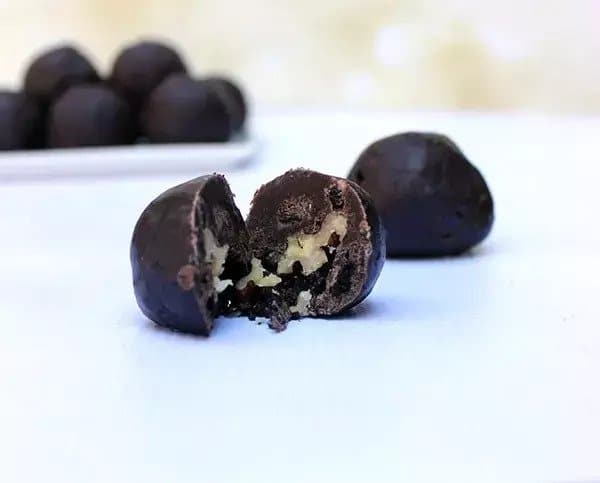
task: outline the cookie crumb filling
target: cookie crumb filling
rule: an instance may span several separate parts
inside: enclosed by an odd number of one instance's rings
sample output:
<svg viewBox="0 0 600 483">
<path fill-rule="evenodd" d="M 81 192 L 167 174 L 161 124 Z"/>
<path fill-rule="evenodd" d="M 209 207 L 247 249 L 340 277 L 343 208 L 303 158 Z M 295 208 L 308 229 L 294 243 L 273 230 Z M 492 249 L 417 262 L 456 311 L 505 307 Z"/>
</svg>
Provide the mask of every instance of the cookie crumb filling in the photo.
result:
<svg viewBox="0 0 600 483">
<path fill-rule="evenodd" d="M 326 216 L 318 232 L 310 234 L 299 232 L 289 236 L 287 246 L 276 267 L 277 273 L 272 273 L 264 267 L 262 261 L 256 258 L 251 259 L 251 272 L 234 285 L 245 308 L 256 316 L 268 316 L 275 306 L 285 309 L 291 318 L 313 314 L 311 303 L 326 289 L 327 281 L 337 250 L 347 233 L 348 221 L 345 216 L 337 212 L 332 212 Z"/>
</svg>

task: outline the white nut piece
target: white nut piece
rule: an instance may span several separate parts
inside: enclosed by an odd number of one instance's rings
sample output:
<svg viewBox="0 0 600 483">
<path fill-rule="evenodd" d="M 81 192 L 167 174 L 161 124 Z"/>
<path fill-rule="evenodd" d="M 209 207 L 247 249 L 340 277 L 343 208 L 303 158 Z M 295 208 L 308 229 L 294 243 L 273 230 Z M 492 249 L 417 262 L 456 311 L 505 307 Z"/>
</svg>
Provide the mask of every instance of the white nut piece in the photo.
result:
<svg viewBox="0 0 600 483">
<path fill-rule="evenodd" d="M 244 289 L 251 280 L 257 287 L 273 287 L 279 284 L 283 280 L 279 277 L 271 273 L 265 274 L 266 270 L 263 266 L 261 260 L 253 257 L 251 261 L 251 270 L 249 274 L 238 281 L 235 286 L 239 290 Z"/>
<path fill-rule="evenodd" d="M 277 269 L 277 273 L 282 274 L 292 273 L 294 263 L 299 261 L 302 266 L 304 275 L 312 274 L 327 262 L 327 257 L 322 247 L 326 247 L 332 234 L 336 233 L 341 242 L 345 236 L 347 231 L 347 221 L 346 217 L 338 213 L 329 213 L 323 222 L 320 231 L 314 234 L 306 234 L 302 233 L 289 236 L 287 242 L 287 248 L 283 256 L 278 263 Z"/>
<path fill-rule="evenodd" d="M 308 291 L 301 291 L 298 295 L 296 305 L 290 307 L 290 312 L 300 314 L 298 315 L 304 316 L 309 315 L 308 310 L 309 305 L 312 298 L 312 294 Z"/>
<path fill-rule="evenodd" d="M 218 277 L 224 272 L 224 266 L 229 248 L 228 243 L 221 247 L 217 245 L 216 240 L 210 229 L 204 229 L 203 232 L 204 245 L 206 252 L 205 261 L 211 264 L 211 268 L 213 277 L 213 283 L 217 294 L 223 292 L 228 286 L 233 285 L 232 280 L 222 280 Z"/>
</svg>

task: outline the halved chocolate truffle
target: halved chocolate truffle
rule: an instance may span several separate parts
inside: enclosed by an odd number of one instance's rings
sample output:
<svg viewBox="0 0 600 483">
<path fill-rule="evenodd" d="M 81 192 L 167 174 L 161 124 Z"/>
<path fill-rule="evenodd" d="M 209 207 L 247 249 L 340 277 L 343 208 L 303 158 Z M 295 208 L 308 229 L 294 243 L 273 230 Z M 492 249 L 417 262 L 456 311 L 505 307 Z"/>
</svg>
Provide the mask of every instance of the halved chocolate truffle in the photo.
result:
<svg viewBox="0 0 600 483">
<path fill-rule="evenodd" d="M 292 170 L 263 186 L 256 192 L 246 225 L 234 204 L 232 195 L 224 178 L 218 175 L 201 177 L 166 191 L 146 208 L 135 227 L 131 249 L 135 294 L 141 310 L 159 325 L 186 332 L 209 335 L 215 316 L 234 313 L 270 319 L 270 328 L 284 330 L 289 319 L 302 316 L 324 316 L 337 314 L 358 304 L 370 293 L 381 271 L 385 258 L 385 243 L 382 224 L 367 193 L 350 181 L 306 170 Z"/>
<path fill-rule="evenodd" d="M 254 272 L 237 283 L 238 290 L 245 290 L 250 283 L 250 303 L 244 307 L 244 292 L 239 303 L 242 310 L 255 315 L 270 317 L 274 328 L 282 328 L 291 316 L 323 316 L 337 314 L 358 304 L 370 293 L 381 271 L 385 258 L 385 244 L 383 227 L 368 194 L 353 182 L 303 169 L 290 171 L 262 186 L 255 194 L 247 221 Z"/>
<path fill-rule="evenodd" d="M 249 269 L 248 237 L 242 216 L 234 203 L 232 194 L 223 176 L 209 174 L 170 189 L 154 200 L 143 212 L 135 227 L 130 252 L 133 271 L 134 289 L 137 302 L 143 313 L 157 324 L 175 330 L 208 336 L 213 326 L 214 316 L 231 311 L 230 304 L 234 281 L 239 280 Z"/>
<path fill-rule="evenodd" d="M 37 102 L 30 97 L 23 93 L 0 91 L 0 150 L 7 150 L 30 149 L 40 147 L 42 141 L 43 123 L 43 114 Z"/>
<path fill-rule="evenodd" d="M 142 115 L 142 132 L 150 142 L 161 143 L 209 142 L 223 142 L 228 140 L 232 133 L 232 121 L 225 99 L 208 82 L 195 80 L 184 74 L 176 74 L 169 77 L 164 81 L 153 91 L 145 105 Z"/>
<path fill-rule="evenodd" d="M 387 253 L 389 257 L 418 256 L 438 256 L 459 254 L 484 240 L 491 230 L 494 219 L 494 206 L 490 191 L 484 179 L 476 167 L 471 164 L 455 143 L 445 136 L 431 133 L 410 132 L 382 139 L 369 146 L 360 156 L 354 165 L 348 177 L 369 192 L 382 218 L 387 234 Z"/>
<path fill-rule="evenodd" d="M 44 105 L 48 105 L 70 87 L 80 84 L 98 82 L 99 78 L 97 71 L 87 58 L 72 46 L 61 46 L 45 52 L 36 58 L 29 67 L 26 73 L 24 83 L 24 92 L 33 97 Z"/>
<path fill-rule="evenodd" d="M 133 142 L 135 135 L 135 120 L 127 103 L 108 87 L 98 84 L 77 86 L 70 88 L 51 106 L 48 122 L 48 146 L 56 148 L 116 145 L 127 144 Z"/>
<path fill-rule="evenodd" d="M 122 50 L 114 62 L 110 79 L 111 83 L 131 104 L 134 109 L 140 108 L 155 87 L 159 85 L 165 78 L 174 73 L 181 73 L 186 72 L 186 67 L 182 59 L 174 49 L 162 43 L 148 41 L 144 41 L 129 46 Z"/>
</svg>

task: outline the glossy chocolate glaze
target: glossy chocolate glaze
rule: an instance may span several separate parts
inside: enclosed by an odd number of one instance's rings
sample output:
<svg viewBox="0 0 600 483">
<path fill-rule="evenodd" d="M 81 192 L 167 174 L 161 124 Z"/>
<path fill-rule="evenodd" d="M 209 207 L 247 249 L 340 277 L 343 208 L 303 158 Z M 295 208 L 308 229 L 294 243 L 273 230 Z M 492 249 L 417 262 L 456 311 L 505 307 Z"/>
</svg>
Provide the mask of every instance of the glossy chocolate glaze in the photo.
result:
<svg viewBox="0 0 600 483">
<path fill-rule="evenodd" d="M 369 193 L 383 221 L 387 234 L 387 254 L 391 257 L 434 256 L 453 255 L 461 253 L 484 240 L 491 230 L 494 219 L 494 206 L 490 191 L 482 175 L 467 159 L 454 142 L 445 136 L 429 133 L 405 133 L 376 141 L 362 153 L 350 172 L 349 177 Z"/>
</svg>

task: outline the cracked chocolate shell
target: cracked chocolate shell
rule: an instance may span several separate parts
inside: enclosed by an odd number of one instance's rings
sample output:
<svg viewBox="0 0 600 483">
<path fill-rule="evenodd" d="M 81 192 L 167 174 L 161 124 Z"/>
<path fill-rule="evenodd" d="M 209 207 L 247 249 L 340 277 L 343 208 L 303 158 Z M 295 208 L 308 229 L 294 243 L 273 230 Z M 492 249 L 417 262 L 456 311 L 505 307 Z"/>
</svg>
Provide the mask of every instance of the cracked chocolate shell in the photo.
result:
<svg viewBox="0 0 600 483">
<path fill-rule="evenodd" d="M 130 255 L 133 273 L 135 295 L 139 306 L 143 313 L 157 324 L 175 330 L 208 336 L 213 326 L 214 318 L 218 315 L 230 311 L 234 283 L 249 271 L 248 238 L 243 219 L 233 200 L 233 196 L 224 177 L 219 175 L 208 175 L 190 181 L 170 189 L 159 196 L 144 210 L 134 229 Z"/>
</svg>

